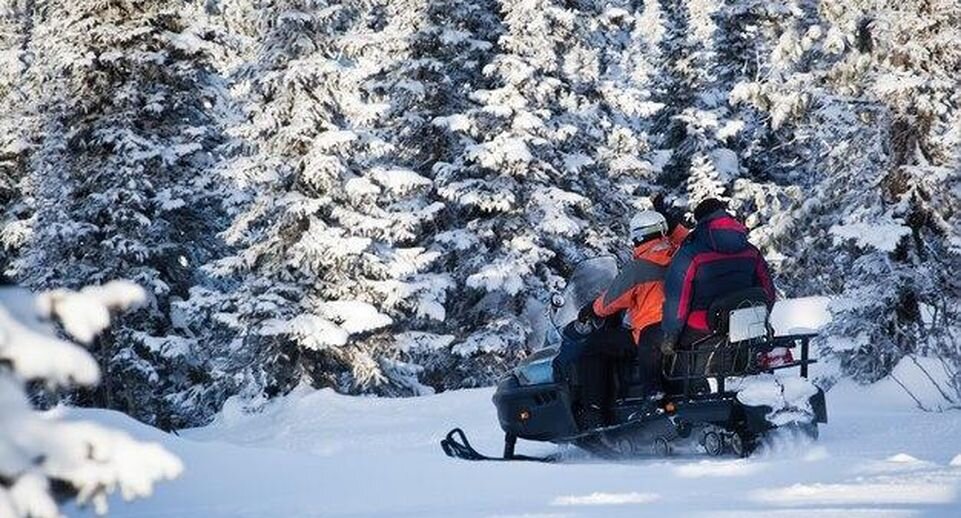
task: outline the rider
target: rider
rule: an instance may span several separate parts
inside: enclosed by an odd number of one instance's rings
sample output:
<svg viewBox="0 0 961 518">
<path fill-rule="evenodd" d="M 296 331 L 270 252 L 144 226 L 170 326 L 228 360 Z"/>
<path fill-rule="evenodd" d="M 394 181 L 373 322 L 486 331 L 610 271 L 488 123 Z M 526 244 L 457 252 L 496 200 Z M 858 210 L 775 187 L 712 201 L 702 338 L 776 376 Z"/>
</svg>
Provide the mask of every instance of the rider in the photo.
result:
<svg viewBox="0 0 961 518">
<path fill-rule="evenodd" d="M 709 335 L 708 310 L 714 300 L 748 288 L 762 287 L 769 308 L 774 304 L 775 293 L 768 266 L 760 251 L 748 241 L 747 228 L 728 213 L 726 204 L 721 200 L 710 198 L 699 203 L 694 211 L 696 226 L 680 247 L 666 273 L 665 292 L 662 327 L 664 334 L 660 350 L 666 355 L 673 354 L 675 348 L 688 349 L 697 341 Z"/>
<path fill-rule="evenodd" d="M 660 389 L 658 344 L 661 338 L 660 322 L 664 297 L 663 281 L 665 272 L 679 244 L 689 232 L 683 225 L 677 224 L 670 233 L 667 219 L 657 211 L 647 210 L 638 213 L 630 221 L 630 238 L 633 245 L 633 260 L 623 267 L 607 289 L 591 304 L 584 306 L 579 315 L 579 320 L 585 322 L 598 317 L 605 318 L 626 310 L 622 325 L 605 325 L 591 335 L 592 346 L 587 347 L 579 364 L 584 378 L 584 418 L 591 424 L 604 423 L 604 411 L 610 398 L 612 360 L 628 358 L 639 354 L 650 394 Z"/>
</svg>

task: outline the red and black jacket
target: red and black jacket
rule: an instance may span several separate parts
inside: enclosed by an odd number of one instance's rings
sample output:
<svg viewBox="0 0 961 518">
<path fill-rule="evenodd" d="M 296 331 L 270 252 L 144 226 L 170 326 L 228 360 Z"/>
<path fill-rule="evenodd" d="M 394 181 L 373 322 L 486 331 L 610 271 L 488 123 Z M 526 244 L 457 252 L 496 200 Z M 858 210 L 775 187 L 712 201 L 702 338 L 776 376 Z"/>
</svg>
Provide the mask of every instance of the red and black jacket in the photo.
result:
<svg viewBox="0 0 961 518">
<path fill-rule="evenodd" d="M 768 304 L 773 305 L 775 293 L 767 264 L 759 250 L 747 241 L 747 228 L 724 211 L 719 210 L 700 221 L 681 246 L 671 262 L 665 277 L 665 297 L 662 326 L 666 336 L 676 339 L 686 327 L 701 331 L 708 331 L 707 311 L 712 302 L 720 298 L 748 288 L 757 287 L 763 288 L 768 297 Z"/>
</svg>

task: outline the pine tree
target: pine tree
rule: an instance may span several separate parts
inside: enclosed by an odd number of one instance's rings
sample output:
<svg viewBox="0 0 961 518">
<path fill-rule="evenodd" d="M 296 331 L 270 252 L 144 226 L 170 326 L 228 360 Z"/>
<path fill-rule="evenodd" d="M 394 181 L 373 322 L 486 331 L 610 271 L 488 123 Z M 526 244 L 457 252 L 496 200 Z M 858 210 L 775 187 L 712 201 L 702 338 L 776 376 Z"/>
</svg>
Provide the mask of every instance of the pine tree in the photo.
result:
<svg viewBox="0 0 961 518">
<path fill-rule="evenodd" d="M 820 346 L 861 382 L 877 380 L 909 354 L 940 356 L 961 390 L 957 271 L 961 244 L 958 191 L 961 145 L 958 84 L 960 7 L 950 0 L 841 0 L 529 1 L 468 0 L 88 1 L 65 3 L 7 0 L 0 7 L 0 200 L 4 202 L 3 269 L 32 287 L 79 286 L 122 275 L 149 286 L 149 306 L 125 318 L 93 347 L 108 382 L 73 399 L 128 410 L 143 420 L 173 427 L 206 421 L 234 394 L 255 402 L 305 383 L 355 393 L 406 395 L 489 383 L 543 340 L 549 288 L 582 257 L 628 254 L 624 223 L 657 192 L 685 209 L 710 196 L 729 200 L 775 267 L 783 295 L 832 294 L 835 317 Z"/>
<path fill-rule="evenodd" d="M 430 71 L 430 63 L 416 62 L 418 31 L 422 30 L 425 15 L 439 7 L 431 3 L 327 5 L 323 2 L 281 2 L 260 14 L 254 37 L 259 43 L 249 62 L 238 70 L 236 89 L 249 92 L 244 101 L 247 113 L 229 146 L 233 156 L 222 173 L 239 189 L 233 200 L 234 222 L 224 235 L 238 253 L 210 264 L 208 270 L 224 280 L 220 290 L 195 289 L 197 307 L 225 327 L 233 355 L 225 369 L 242 375 L 247 396 L 283 393 L 300 383 L 333 387 L 346 392 L 373 391 L 388 394 L 411 394 L 428 390 L 417 380 L 422 368 L 411 362 L 407 349 L 392 336 L 416 323 L 445 319 L 444 301 L 450 282 L 445 275 L 429 272 L 439 255 L 424 242 L 424 233 L 444 207 L 428 196 L 432 187 L 424 151 L 415 149 L 411 140 L 431 131 L 430 118 L 416 113 L 426 93 L 418 74 Z"/>
<path fill-rule="evenodd" d="M 216 185 L 207 173 L 216 158 L 210 153 L 219 140 L 219 130 L 211 112 L 221 96 L 218 80 L 206 62 L 207 46 L 203 25 L 190 25 L 190 4 L 165 2 L 86 1 L 51 5 L 30 14 L 34 17 L 26 50 L 33 58 L 17 87 L 33 94 L 26 112 L 39 120 L 23 186 L 26 209 L 4 231 L 19 234 L 22 248 L 10 271 L 26 285 L 40 289 L 61 285 L 76 287 L 122 275 L 146 286 L 151 299 L 144 309 L 123 319 L 113 332 L 99 339 L 95 352 L 106 380 L 94 393 L 81 394 L 80 402 L 121 409 L 143 420 L 166 427 L 179 425 L 176 412 L 162 396 L 193 383 L 191 378 L 204 372 L 191 362 L 191 349 L 198 346 L 172 328 L 170 304 L 177 297 L 185 297 L 196 272 L 192 265 L 207 262 L 218 246 L 210 237 L 218 225 Z"/>
<path fill-rule="evenodd" d="M 438 192 L 448 204 L 452 228 L 438 235 L 460 290 L 454 307 L 448 311 L 464 331 L 452 341 L 451 352 L 461 357 L 458 387 L 492 382 L 504 368 L 543 340 L 545 296 L 556 278 L 569 272 L 570 265 L 587 256 L 612 253 L 625 254 L 624 226 L 633 208 L 643 206 L 665 157 L 648 142 L 651 119 L 662 106 L 651 99 L 652 64 L 645 56 L 631 52 L 652 47 L 657 36 L 649 33 L 641 12 L 631 11 L 629 3 L 566 3 L 542 1 L 518 3 L 502 2 L 503 31 L 490 64 L 483 68 L 485 78 L 471 95 L 474 105 L 441 121 L 459 145 L 450 158 L 435 165 Z"/>
<path fill-rule="evenodd" d="M 36 134 L 36 118 L 22 108 L 29 98 L 28 92 L 20 84 L 29 59 L 24 50 L 29 41 L 31 19 L 28 9 L 30 2 L 7 1 L 0 4 L 0 201 L 3 207 L 3 229 L 0 235 L 1 246 L 0 257 L 5 273 L 23 238 L 23 227 L 14 223 L 24 211 L 20 183 L 26 175 L 31 136 Z"/>
<path fill-rule="evenodd" d="M 953 5 L 858 2 L 823 2 L 818 9 L 800 10 L 785 23 L 771 57 L 772 74 L 758 83 L 741 86 L 735 97 L 746 99 L 770 113 L 772 127 L 789 127 L 797 146 L 804 148 L 797 165 L 810 176 L 798 180 L 804 202 L 792 209 L 790 220 L 773 233 L 773 240 L 786 255 L 781 267 L 792 293 L 836 293 L 834 322 L 826 331 L 822 344 L 839 358 L 846 372 L 863 381 L 874 381 L 888 373 L 905 354 L 934 354 L 953 359 L 946 365 L 950 372 L 958 373 L 956 347 L 950 346 L 957 331 L 951 302 L 958 296 L 957 282 L 946 274 L 959 259 L 951 244 L 957 232 L 944 225 L 954 212 L 951 201 L 934 193 L 957 181 L 957 141 L 949 127 L 957 120 L 956 81 L 947 71 L 958 68 L 958 52 L 938 43 L 957 36 L 958 7 Z"/>
</svg>

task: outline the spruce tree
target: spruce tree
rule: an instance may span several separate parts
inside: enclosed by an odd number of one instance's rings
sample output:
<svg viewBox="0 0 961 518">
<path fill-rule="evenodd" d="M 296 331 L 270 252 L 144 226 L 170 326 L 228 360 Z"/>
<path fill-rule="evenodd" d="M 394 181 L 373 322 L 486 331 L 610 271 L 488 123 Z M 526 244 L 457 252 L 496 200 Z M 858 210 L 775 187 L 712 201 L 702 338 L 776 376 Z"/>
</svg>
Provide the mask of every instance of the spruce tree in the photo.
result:
<svg viewBox="0 0 961 518">
<path fill-rule="evenodd" d="M 783 253 L 782 274 L 791 293 L 832 293 L 835 319 L 821 338 L 825 351 L 839 358 L 845 372 L 862 381 L 875 381 L 888 373 L 907 354 L 932 354 L 946 359 L 946 367 L 957 384 L 957 350 L 953 343 L 958 329 L 952 303 L 959 295 L 957 282 L 946 273 L 958 262 L 956 225 L 945 224 L 955 217 L 953 196 L 938 195 L 957 181 L 957 139 L 949 128 L 957 122 L 956 78 L 947 70 L 957 70 L 959 53 L 939 43 L 957 36 L 958 6 L 951 4 L 885 2 L 822 2 L 817 10 L 810 6 L 787 16 L 770 57 L 771 73 L 760 81 L 740 86 L 735 96 L 769 112 L 773 129 L 788 128 L 798 152 L 795 168 L 808 174 L 796 179 L 801 201 L 772 233 L 772 241 Z"/>
<path fill-rule="evenodd" d="M 218 224 L 216 185 L 208 174 L 217 158 L 211 153 L 221 137 L 212 112 L 222 94 L 217 78 L 207 63 L 207 44 L 202 26 L 191 24 L 190 3 L 128 1 L 51 3 L 31 12 L 30 34 L 24 51 L 32 57 L 17 86 L 32 93 L 23 111 L 39 120 L 22 185 L 25 208 L 6 226 L 5 234 L 19 233 L 20 252 L 9 269 L 17 280 L 33 288 L 76 287 L 119 276 L 132 279 L 148 288 L 149 300 L 145 308 L 124 318 L 111 334 L 101 337 L 94 349 L 105 380 L 95 391 L 81 394 L 78 402 L 123 410 L 141 419 L 165 427 L 178 426 L 178 411 L 163 396 L 190 385 L 203 371 L 191 362 L 194 343 L 173 329 L 169 304 L 177 297 L 185 297 L 196 276 L 195 265 L 208 261 L 218 246 L 212 237 Z"/>
</svg>

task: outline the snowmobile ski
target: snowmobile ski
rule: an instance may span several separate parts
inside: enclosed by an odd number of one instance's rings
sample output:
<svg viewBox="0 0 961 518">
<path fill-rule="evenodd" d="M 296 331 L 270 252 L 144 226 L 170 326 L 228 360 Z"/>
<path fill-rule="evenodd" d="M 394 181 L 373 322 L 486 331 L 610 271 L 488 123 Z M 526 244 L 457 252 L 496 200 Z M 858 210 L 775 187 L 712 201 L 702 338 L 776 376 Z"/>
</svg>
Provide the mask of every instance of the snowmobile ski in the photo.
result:
<svg viewBox="0 0 961 518">
<path fill-rule="evenodd" d="M 514 448 L 516 441 L 516 437 L 509 436 L 505 437 L 505 452 L 503 457 L 493 457 L 481 454 L 473 448 L 462 429 L 454 427 L 440 442 L 441 448 L 447 456 L 464 460 L 475 461 L 526 461 L 550 463 L 557 461 L 557 457 L 553 456 L 540 457 L 514 454 Z"/>
</svg>

